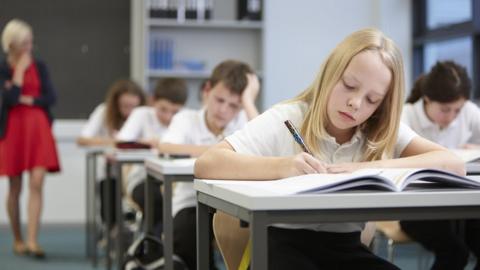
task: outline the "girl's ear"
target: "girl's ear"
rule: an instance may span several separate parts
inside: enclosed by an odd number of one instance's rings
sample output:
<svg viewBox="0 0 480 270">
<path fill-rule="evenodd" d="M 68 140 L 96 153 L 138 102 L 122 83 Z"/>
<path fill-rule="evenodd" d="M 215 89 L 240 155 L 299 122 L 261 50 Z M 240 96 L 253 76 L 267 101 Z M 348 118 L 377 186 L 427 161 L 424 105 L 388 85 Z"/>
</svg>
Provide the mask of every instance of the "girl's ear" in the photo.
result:
<svg viewBox="0 0 480 270">
<path fill-rule="evenodd" d="M 422 97 L 426 104 L 427 102 L 427 104 L 432 102 L 431 101 L 427 96 L 426 96 L 424 96 Z"/>
</svg>

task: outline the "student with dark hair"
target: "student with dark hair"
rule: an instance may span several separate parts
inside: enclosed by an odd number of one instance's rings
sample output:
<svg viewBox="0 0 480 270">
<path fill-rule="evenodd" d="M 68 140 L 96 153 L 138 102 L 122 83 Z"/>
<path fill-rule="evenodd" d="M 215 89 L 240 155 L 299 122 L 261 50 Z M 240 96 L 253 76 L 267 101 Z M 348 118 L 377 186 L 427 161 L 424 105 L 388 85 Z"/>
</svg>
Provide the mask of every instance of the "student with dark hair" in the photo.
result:
<svg viewBox="0 0 480 270">
<path fill-rule="evenodd" d="M 436 62 L 429 73 L 421 75 L 416 81 L 413 89 L 402 114 L 402 121 L 408 125 L 416 132 L 427 139 L 449 148 L 471 148 L 480 146 L 480 109 L 469 100 L 470 95 L 471 83 L 465 68 L 451 61 Z M 457 220 L 433 220 L 431 221 L 401 221 L 400 226 L 405 233 L 435 254 L 435 260 L 432 269 L 447 269 L 451 270 L 464 269 L 468 261 L 470 250 L 477 258 L 480 258 L 480 220 L 467 220 L 461 222 Z M 465 225 L 463 235 L 459 233 L 460 223 Z M 480 269 L 478 261 L 475 269 Z"/>
<path fill-rule="evenodd" d="M 131 115 L 116 137 L 117 141 L 134 141 L 148 144 L 155 147 L 167 130 L 174 115 L 181 110 L 187 100 L 187 84 L 183 79 L 175 78 L 163 78 L 158 81 L 153 93 L 153 106 L 145 106 L 134 109 Z M 144 198 L 146 171 L 143 165 L 135 165 L 130 167 L 129 173 L 125 179 L 125 185 L 128 198 L 131 198 L 141 212 L 144 208 Z M 154 223 L 157 229 L 159 227 L 162 215 L 162 196 L 160 190 L 160 183 L 156 182 L 154 190 L 154 201 L 155 205 L 154 212 Z"/>
<path fill-rule="evenodd" d="M 158 147 L 160 152 L 176 154 L 188 154 L 192 156 L 198 156 L 214 144 L 222 140 L 227 136 L 244 126 L 246 122 L 259 114 L 254 104 L 259 91 L 259 82 L 257 77 L 249 66 L 243 62 L 232 60 L 226 60 L 216 66 L 205 86 L 204 107 L 197 111 L 185 111 L 176 115 Z M 192 183 L 181 182 L 176 185 L 174 192 L 172 206 L 172 212 L 174 216 L 174 253 L 182 258 L 190 269 L 197 269 L 196 264 L 196 204 L 195 193 Z"/>
</svg>

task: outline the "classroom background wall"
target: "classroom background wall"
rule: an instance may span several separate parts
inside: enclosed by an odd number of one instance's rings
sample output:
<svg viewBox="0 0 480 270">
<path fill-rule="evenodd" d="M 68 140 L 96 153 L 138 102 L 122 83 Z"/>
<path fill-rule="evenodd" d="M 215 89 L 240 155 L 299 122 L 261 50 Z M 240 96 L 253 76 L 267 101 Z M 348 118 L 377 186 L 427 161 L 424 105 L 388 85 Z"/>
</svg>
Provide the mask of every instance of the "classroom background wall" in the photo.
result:
<svg viewBox="0 0 480 270">
<path fill-rule="evenodd" d="M 331 0 L 319 1 L 313 0 L 291 1 L 280 0 L 276 1 L 264 0 L 264 37 L 263 62 L 265 78 L 263 82 L 263 109 L 285 99 L 293 97 L 312 82 L 323 60 L 337 44 L 348 34 L 360 28 L 371 26 L 381 29 L 397 43 L 402 51 L 406 68 L 407 86 L 411 86 L 411 2 L 403 0 Z M 79 120 L 57 119 L 54 126 L 54 132 L 57 139 L 62 166 L 62 173 L 54 175 L 50 175 L 46 178 L 43 223 L 82 223 L 85 219 L 85 159 L 83 151 L 75 145 L 75 139 L 85 121 Z M 0 208 L 0 225 L 8 222 L 4 203 L 8 189 L 8 182 L 0 178 L 0 196 L 2 204 Z M 24 191 L 22 195 L 22 221 L 26 221 L 26 209 L 28 194 L 28 182 L 24 180 Z"/>
</svg>

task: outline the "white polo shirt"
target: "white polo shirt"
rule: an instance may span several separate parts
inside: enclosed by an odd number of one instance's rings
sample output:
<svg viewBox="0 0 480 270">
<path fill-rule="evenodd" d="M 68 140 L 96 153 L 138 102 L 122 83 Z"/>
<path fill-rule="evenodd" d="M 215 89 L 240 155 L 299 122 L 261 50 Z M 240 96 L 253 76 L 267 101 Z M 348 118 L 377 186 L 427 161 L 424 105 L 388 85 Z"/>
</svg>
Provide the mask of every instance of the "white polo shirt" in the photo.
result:
<svg viewBox="0 0 480 270">
<path fill-rule="evenodd" d="M 302 102 L 295 102 L 276 105 L 251 121 L 241 130 L 226 138 L 236 152 L 244 154 L 263 156 L 292 156 L 302 152 L 301 148 L 296 144 L 291 134 L 285 126 L 283 121 L 290 120 L 298 129 L 302 125 L 307 107 L 307 104 Z M 329 164 L 347 162 L 360 162 L 363 154 L 366 140 L 362 132 L 358 130 L 349 142 L 339 145 L 332 136 L 320 141 L 319 146 L 324 155 L 323 161 Z M 308 229 L 317 231 L 340 232 L 351 232 L 363 230 L 364 223 L 326 223 L 324 224 L 277 224 L 276 226 L 287 228 Z M 395 149 L 394 157 L 399 157 L 401 153 L 410 142 L 416 134 L 411 129 L 404 125 L 401 125 L 397 142 Z"/>
<path fill-rule="evenodd" d="M 108 131 L 106 124 L 106 107 L 104 103 L 98 105 L 90 115 L 86 124 L 83 128 L 81 132 L 81 137 L 89 138 L 96 137 L 109 138 L 111 137 Z"/>
<path fill-rule="evenodd" d="M 162 124 L 158 119 L 156 115 L 155 108 L 148 106 L 142 106 L 134 109 L 120 130 L 116 137 L 117 140 L 124 141 L 134 141 L 142 139 L 148 140 L 155 139 L 159 140 L 166 131 L 168 127 Z"/>
<path fill-rule="evenodd" d="M 248 120 L 244 111 L 241 111 L 225 128 L 222 134 L 215 136 L 207 127 L 205 117 L 205 109 L 195 111 L 190 110 L 180 112 L 174 116 L 168 130 L 161 140 L 165 143 L 203 145 L 213 145 L 223 140 L 225 137 L 242 128 Z M 176 184 L 172 201 L 172 212 L 174 216 L 182 209 L 196 206 L 196 194 L 192 183 L 180 182 Z"/>
<path fill-rule="evenodd" d="M 442 129 L 436 124 L 431 121 L 426 114 L 423 103 L 423 99 L 421 99 L 413 104 L 405 104 L 402 114 L 402 121 L 410 127 L 421 136 L 427 139 L 435 142 L 447 148 L 458 148 L 462 145 L 467 143 L 480 144 L 480 109 L 475 104 L 467 100 L 457 116 L 448 127 Z"/>
</svg>

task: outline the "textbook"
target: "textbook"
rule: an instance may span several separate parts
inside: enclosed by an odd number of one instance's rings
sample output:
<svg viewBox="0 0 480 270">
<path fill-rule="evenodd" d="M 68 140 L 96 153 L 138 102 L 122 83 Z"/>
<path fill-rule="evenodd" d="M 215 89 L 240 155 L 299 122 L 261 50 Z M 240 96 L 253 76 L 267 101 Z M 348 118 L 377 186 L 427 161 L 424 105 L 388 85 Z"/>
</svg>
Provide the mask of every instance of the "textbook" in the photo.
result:
<svg viewBox="0 0 480 270">
<path fill-rule="evenodd" d="M 408 187 L 418 189 L 423 188 L 454 187 L 463 188 L 480 189 L 480 180 L 457 175 L 446 171 L 435 169 L 399 168 L 389 168 L 387 169 L 363 169 L 347 174 L 309 174 L 291 177 L 278 180 L 264 181 L 236 181 L 210 180 L 206 183 L 227 184 L 232 185 L 246 186 L 253 189 L 263 189 L 276 194 L 283 195 L 320 193 L 325 193 L 346 190 L 374 190 L 400 192 Z"/>
<path fill-rule="evenodd" d="M 457 155 L 466 163 L 471 163 L 480 162 L 480 149 L 453 149 L 455 150 L 450 150 Z"/>
</svg>

